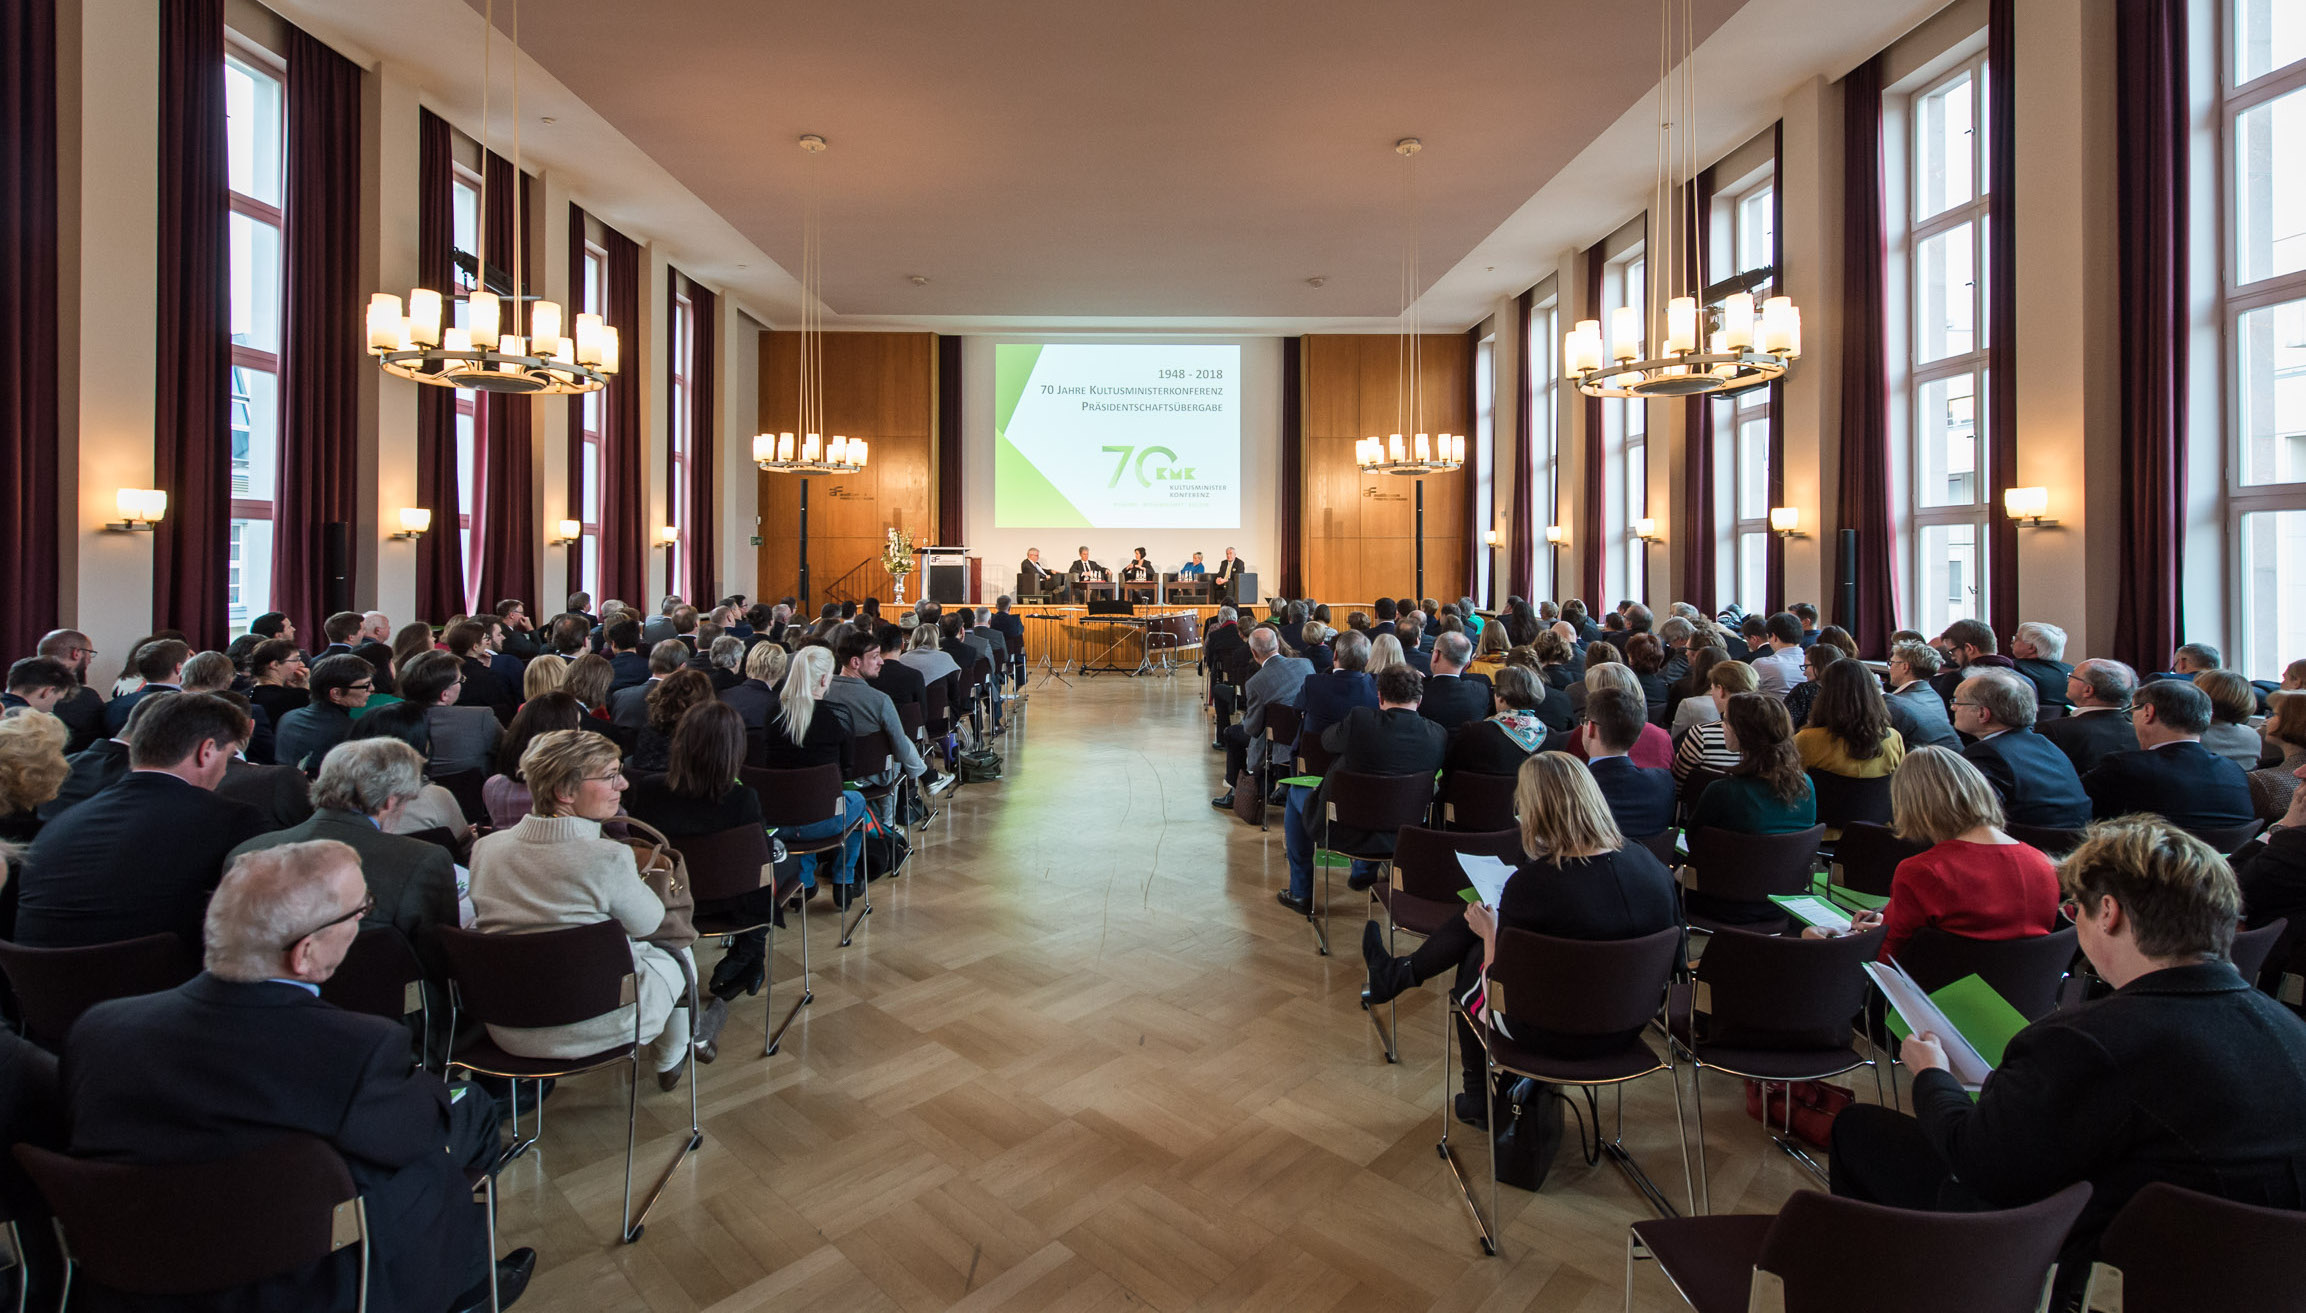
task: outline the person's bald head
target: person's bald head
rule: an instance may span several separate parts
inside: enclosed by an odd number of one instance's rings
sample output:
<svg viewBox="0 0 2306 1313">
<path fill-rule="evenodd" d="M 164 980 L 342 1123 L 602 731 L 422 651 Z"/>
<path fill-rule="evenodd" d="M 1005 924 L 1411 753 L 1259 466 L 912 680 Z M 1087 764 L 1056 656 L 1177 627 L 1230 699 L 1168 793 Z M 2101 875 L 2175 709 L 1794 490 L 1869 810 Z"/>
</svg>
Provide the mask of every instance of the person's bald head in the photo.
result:
<svg viewBox="0 0 2306 1313">
<path fill-rule="evenodd" d="M 1253 656 L 1261 663 L 1278 653 L 1278 635 L 1274 630 L 1261 626 L 1251 631 L 1249 638 L 1249 646 Z"/>
<path fill-rule="evenodd" d="M 204 970 L 223 979 L 244 983 L 275 979 L 292 979 L 318 984 L 331 976 L 357 936 L 368 893 L 357 853 L 350 846 L 332 840 L 282 845 L 245 854 L 234 862 L 208 903 L 204 927 Z"/>
</svg>

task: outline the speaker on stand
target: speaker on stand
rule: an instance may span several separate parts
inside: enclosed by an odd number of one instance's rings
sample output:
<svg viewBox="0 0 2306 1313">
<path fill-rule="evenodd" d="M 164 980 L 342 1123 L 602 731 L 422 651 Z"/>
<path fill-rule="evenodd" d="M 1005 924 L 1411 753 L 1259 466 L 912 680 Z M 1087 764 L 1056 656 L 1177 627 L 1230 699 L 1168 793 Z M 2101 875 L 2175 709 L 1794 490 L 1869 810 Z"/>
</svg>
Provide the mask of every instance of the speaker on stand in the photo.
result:
<svg viewBox="0 0 2306 1313">
<path fill-rule="evenodd" d="M 326 612 L 332 614 L 352 609 L 351 524 L 341 521 L 331 521 L 324 524 L 322 551 L 322 595 Z M 319 617 L 315 619 L 315 634 Z"/>
<path fill-rule="evenodd" d="M 1852 633 L 1856 634 L 1858 530 L 1843 527 L 1837 534 L 1837 573 L 1835 587 L 1834 623 Z"/>
</svg>

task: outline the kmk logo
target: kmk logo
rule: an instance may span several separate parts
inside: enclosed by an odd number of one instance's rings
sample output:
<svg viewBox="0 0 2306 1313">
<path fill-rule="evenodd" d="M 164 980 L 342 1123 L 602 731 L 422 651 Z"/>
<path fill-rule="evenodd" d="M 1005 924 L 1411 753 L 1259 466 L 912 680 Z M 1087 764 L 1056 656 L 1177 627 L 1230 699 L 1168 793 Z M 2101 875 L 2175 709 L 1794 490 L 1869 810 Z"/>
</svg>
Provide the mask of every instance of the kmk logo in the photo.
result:
<svg viewBox="0 0 2306 1313">
<path fill-rule="evenodd" d="M 1124 475 L 1131 473 L 1133 464 L 1135 477 L 1141 486 L 1150 487 L 1157 481 L 1190 481 L 1196 476 L 1193 467 L 1152 464 L 1157 458 L 1173 461 L 1178 459 L 1175 452 L 1163 446 L 1149 446 L 1142 449 L 1125 445 L 1106 445 L 1100 451 L 1116 455 L 1115 471 L 1108 486 L 1116 488 Z"/>
</svg>

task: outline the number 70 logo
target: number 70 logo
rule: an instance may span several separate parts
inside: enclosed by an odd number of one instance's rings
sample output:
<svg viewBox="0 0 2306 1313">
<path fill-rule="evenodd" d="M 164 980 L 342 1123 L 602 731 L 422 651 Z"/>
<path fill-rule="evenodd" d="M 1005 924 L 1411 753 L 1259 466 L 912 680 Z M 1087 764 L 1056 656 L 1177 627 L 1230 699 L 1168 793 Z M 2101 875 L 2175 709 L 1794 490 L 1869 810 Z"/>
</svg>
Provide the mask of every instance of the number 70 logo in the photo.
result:
<svg viewBox="0 0 2306 1313">
<path fill-rule="evenodd" d="M 1174 461 L 1178 459 L 1174 451 L 1163 446 L 1136 447 L 1127 445 L 1106 445 L 1099 450 L 1115 455 L 1115 468 L 1108 487 L 1117 487 L 1124 475 L 1130 473 L 1134 463 L 1134 476 L 1141 486 L 1150 487 L 1154 481 L 1189 481 L 1195 477 L 1192 467 L 1169 465 L 1153 465 L 1149 474 L 1148 464 L 1158 458 Z"/>
</svg>

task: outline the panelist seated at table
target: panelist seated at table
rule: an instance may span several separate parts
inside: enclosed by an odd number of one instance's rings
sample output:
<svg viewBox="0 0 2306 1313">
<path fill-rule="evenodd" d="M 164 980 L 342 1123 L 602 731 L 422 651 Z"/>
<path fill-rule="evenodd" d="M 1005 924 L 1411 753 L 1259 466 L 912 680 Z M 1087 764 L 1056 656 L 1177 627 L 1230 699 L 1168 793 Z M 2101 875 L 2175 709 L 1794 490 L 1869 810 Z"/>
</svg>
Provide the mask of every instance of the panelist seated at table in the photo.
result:
<svg viewBox="0 0 2306 1313">
<path fill-rule="evenodd" d="M 1035 547 L 1028 550 L 1019 568 L 1020 580 L 1029 580 L 1037 590 L 1050 586 L 1059 572 L 1041 562 L 1040 548 Z"/>
<path fill-rule="evenodd" d="M 1122 568 L 1121 579 L 1125 582 L 1151 582 L 1156 578 L 1156 571 L 1149 560 L 1143 547 L 1134 548 L 1132 559 Z"/>
<path fill-rule="evenodd" d="M 1230 591 L 1235 588 L 1240 577 L 1245 571 L 1245 564 L 1236 554 L 1236 550 L 1229 546 L 1224 550 L 1224 557 L 1215 568 L 1213 576 L 1213 585 L 1218 589 Z"/>
<path fill-rule="evenodd" d="M 1079 547 L 1077 560 L 1066 571 L 1078 596 L 1086 596 L 1085 584 L 1109 581 L 1109 575 L 1105 568 L 1090 558 L 1089 547 Z"/>
<path fill-rule="evenodd" d="M 1194 552 L 1189 562 L 1179 568 L 1177 575 L 1180 580 L 1198 580 L 1206 577 L 1207 571 L 1202 552 Z"/>
</svg>

